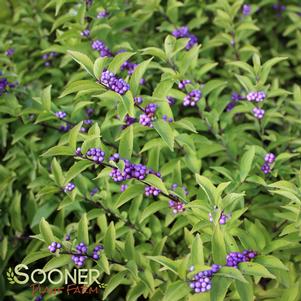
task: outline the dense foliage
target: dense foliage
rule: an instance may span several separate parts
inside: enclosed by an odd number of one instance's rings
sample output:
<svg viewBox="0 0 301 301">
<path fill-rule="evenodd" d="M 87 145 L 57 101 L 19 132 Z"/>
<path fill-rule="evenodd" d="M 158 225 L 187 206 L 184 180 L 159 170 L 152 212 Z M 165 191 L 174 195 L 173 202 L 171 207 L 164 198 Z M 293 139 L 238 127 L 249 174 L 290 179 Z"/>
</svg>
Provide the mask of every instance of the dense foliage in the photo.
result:
<svg viewBox="0 0 301 301">
<path fill-rule="evenodd" d="M 172 300 L 209 301 L 234 300 L 297 301 L 301 299 L 300 265 L 301 224 L 300 220 L 301 188 L 300 156 L 301 150 L 301 10 L 300 1 L 252 0 L 165 0 L 102 1 L 98 0 L 10 0 L 1 2 L 0 21 L 0 141 L 1 145 L 0 184 L 0 300 L 73 300 L 77 298 L 93 300 Z M 57 268 L 71 271 L 82 268 L 98 269 L 102 286 L 98 293 L 89 296 L 69 295 L 64 292 L 50 295 L 49 290 L 62 285 L 47 283 L 33 294 L 30 283 L 19 285 L 13 268 L 22 262 L 31 270 L 39 268 L 47 272 Z"/>
</svg>

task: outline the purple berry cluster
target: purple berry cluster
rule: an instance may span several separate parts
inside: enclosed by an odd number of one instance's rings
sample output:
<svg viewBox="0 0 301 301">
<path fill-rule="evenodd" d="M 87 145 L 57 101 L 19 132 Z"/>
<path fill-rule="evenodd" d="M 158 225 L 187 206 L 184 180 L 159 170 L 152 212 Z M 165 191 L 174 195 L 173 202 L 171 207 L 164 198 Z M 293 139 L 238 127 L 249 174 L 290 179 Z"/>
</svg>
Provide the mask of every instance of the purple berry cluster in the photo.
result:
<svg viewBox="0 0 301 301">
<path fill-rule="evenodd" d="M 94 187 L 90 192 L 90 196 L 93 196 L 100 191 L 99 190 L 97 187 Z"/>
<path fill-rule="evenodd" d="M 12 48 L 10 48 L 5 51 L 5 55 L 9 57 L 13 56 L 13 55 L 15 52 L 16 51 Z"/>
<path fill-rule="evenodd" d="M 187 51 L 188 50 L 191 49 L 194 45 L 198 43 L 197 37 L 189 32 L 189 30 L 187 26 L 183 26 L 183 27 L 178 28 L 173 31 L 172 34 L 172 35 L 178 39 L 179 38 L 189 38 L 189 40 L 185 47 Z"/>
<path fill-rule="evenodd" d="M 209 291 L 211 288 L 211 281 L 214 274 L 218 272 L 222 267 L 222 266 L 217 264 L 213 264 L 210 270 L 203 271 L 196 274 L 195 274 L 190 283 L 190 288 L 196 293 L 203 293 Z M 238 268 L 239 263 L 246 262 L 248 262 L 255 258 L 257 254 L 255 253 L 257 252 L 249 250 L 245 250 L 242 252 L 232 252 L 227 255 L 226 260 L 226 266 L 236 268 Z"/>
<path fill-rule="evenodd" d="M 252 91 L 254 92 L 249 92 L 246 97 L 247 100 L 251 102 L 255 101 L 256 102 L 262 102 L 266 97 L 266 95 L 264 91 L 254 91 L 256 92 Z"/>
<path fill-rule="evenodd" d="M 123 192 L 128 188 L 128 185 L 126 184 L 122 184 L 120 187 L 120 191 Z"/>
<path fill-rule="evenodd" d="M 107 17 L 109 15 L 107 11 L 105 10 L 103 10 L 98 13 L 96 18 L 98 19 L 102 19 Z"/>
<path fill-rule="evenodd" d="M 33 300 L 38 301 L 42 301 L 44 297 L 43 295 L 40 295 L 38 296 Z"/>
<path fill-rule="evenodd" d="M 219 220 L 219 224 L 222 225 L 226 224 L 226 222 L 230 219 L 230 215 L 229 215 L 222 213 L 221 214 Z M 209 218 L 209 221 L 212 222 L 213 222 L 213 217 L 211 213 L 208 214 Z"/>
<path fill-rule="evenodd" d="M 176 102 L 175 98 L 174 98 L 170 96 L 166 96 L 166 98 L 168 102 L 169 105 L 171 106 L 175 104 Z"/>
<path fill-rule="evenodd" d="M 254 102 L 258 103 L 263 101 L 266 97 L 266 93 L 262 91 L 252 91 L 247 94 L 246 99 L 251 102 Z M 252 110 L 254 116 L 258 119 L 262 119 L 264 116 L 265 112 L 263 109 L 256 107 Z"/>
<path fill-rule="evenodd" d="M 113 55 L 109 48 L 107 47 L 103 41 L 99 40 L 94 40 L 92 43 L 91 48 L 99 52 L 101 58 L 102 57 L 112 57 Z"/>
<path fill-rule="evenodd" d="M 103 162 L 104 160 L 105 153 L 99 148 L 91 148 L 87 151 L 86 156 L 92 160 L 96 163 L 99 164 Z"/>
<path fill-rule="evenodd" d="M 136 118 L 132 117 L 131 116 L 127 114 L 124 119 L 125 124 L 121 127 L 124 129 L 136 122 Z"/>
<path fill-rule="evenodd" d="M 15 86 L 15 84 L 11 83 L 6 79 L 8 78 L 0 78 L 0 96 L 3 95 L 3 94 L 8 92 L 8 88 L 14 88 Z"/>
<path fill-rule="evenodd" d="M 157 105 L 153 103 L 151 103 L 147 105 L 144 110 L 144 114 L 141 114 L 139 118 L 139 123 L 144 126 L 149 127 L 153 127 L 152 121 L 154 120 L 156 111 L 157 109 Z"/>
<path fill-rule="evenodd" d="M 195 275 L 189 285 L 192 290 L 196 293 L 204 293 L 210 290 L 211 288 L 211 282 L 213 275 L 219 271 L 221 267 L 220 265 L 214 264 L 213 264 L 210 270 L 201 271 Z"/>
<path fill-rule="evenodd" d="M 87 246 L 82 242 L 76 246 L 76 254 L 71 257 L 72 260 L 76 266 L 81 267 L 84 265 L 86 259 L 88 258 L 87 253 Z"/>
<path fill-rule="evenodd" d="M 94 114 L 94 109 L 90 107 L 88 107 L 87 109 L 86 107 L 85 113 L 88 118 L 92 117 Z"/>
<path fill-rule="evenodd" d="M 48 247 L 48 249 L 51 253 L 55 253 L 56 251 L 61 249 L 62 247 L 62 245 L 61 244 L 56 242 L 52 242 Z"/>
<path fill-rule="evenodd" d="M 251 6 L 248 4 L 244 4 L 242 7 L 242 14 L 245 16 L 249 16 L 251 13 Z"/>
<path fill-rule="evenodd" d="M 249 250 L 245 250 L 242 252 L 232 252 L 227 255 L 226 260 L 226 266 L 237 268 L 238 268 L 238 264 L 244 262 L 248 262 L 254 258 L 256 257 L 256 252 Z"/>
<path fill-rule="evenodd" d="M 169 117 L 169 119 L 167 115 L 163 115 L 162 118 L 162 120 L 166 121 L 170 123 L 173 122 L 173 118 Z"/>
<path fill-rule="evenodd" d="M 185 211 L 185 204 L 178 200 L 179 201 L 173 200 L 169 200 L 169 207 L 173 210 L 171 211 L 175 214 L 180 213 Z"/>
<path fill-rule="evenodd" d="M 120 158 L 120 155 L 118 153 L 114 153 L 111 157 L 110 155 L 110 161 L 118 162 Z"/>
<path fill-rule="evenodd" d="M 93 250 L 92 258 L 95 260 L 98 260 L 100 257 L 100 253 L 103 249 L 103 246 L 101 245 L 97 245 Z"/>
<path fill-rule="evenodd" d="M 88 29 L 86 29 L 81 32 L 81 36 L 85 37 L 89 37 L 90 35 L 90 30 Z"/>
<path fill-rule="evenodd" d="M 67 184 L 64 188 L 64 192 L 70 192 L 74 190 L 75 186 L 75 184 L 71 182 Z"/>
<path fill-rule="evenodd" d="M 277 3 L 272 5 L 272 7 L 277 13 L 277 15 L 279 18 L 286 9 L 286 6 L 282 4 L 279 2 Z"/>
<path fill-rule="evenodd" d="M 232 110 L 236 105 L 238 101 L 243 100 L 244 98 L 243 96 L 236 92 L 233 92 L 231 96 L 231 102 L 229 102 L 226 108 L 227 113 L 228 112 Z"/>
<path fill-rule="evenodd" d="M 125 94 L 129 89 L 130 88 L 129 84 L 124 81 L 123 79 L 119 78 L 113 73 L 108 70 L 104 70 L 106 71 L 103 71 L 101 77 L 100 82 L 108 88 L 113 91 L 121 95 Z"/>
<path fill-rule="evenodd" d="M 138 97 L 134 97 L 134 103 L 138 105 L 142 104 L 143 102 L 143 98 L 140 96 L 136 96 Z"/>
<path fill-rule="evenodd" d="M 120 68 L 121 72 L 122 71 L 126 70 L 127 71 L 128 75 L 132 75 L 135 69 L 138 65 L 129 61 L 125 61 Z"/>
<path fill-rule="evenodd" d="M 146 186 L 145 189 L 144 194 L 149 197 L 149 196 L 153 196 L 155 197 L 159 195 L 161 191 L 155 187 L 153 186 Z"/>
<path fill-rule="evenodd" d="M 261 168 L 262 172 L 265 174 L 267 174 L 271 172 L 271 164 L 275 161 L 276 157 L 273 153 L 267 153 L 265 156 L 264 161 L 265 161 Z"/>
<path fill-rule="evenodd" d="M 201 99 L 202 95 L 202 92 L 199 90 L 193 90 L 187 94 L 184 98 L 183 103 L 184 106 L 189 106 L 193 107 L 196 106 L 197 102 Z"/>
<path fill-rule="evenodd" d="M 187 85 L 191 83 L 191 80 L 185 79 L 187 80 L 183 80 L 179 82 L 178 87 L 180 90 L 184 90 L 186 86 Z"/>
<path fill-rule="evenodd" d="M 161 176 L 160 173 L 157 173 L 150 169 L 149 169 L 144 165 L 140 163 L 136 164 L 131 163 L 129 160 L 121 159 L 124 163 L 124 169 L 122 170 L 115 168 L 112 169 L 110 175 L 112 178 L 114 182 L 120 182 L 131 179 L 144 180 L 147 175 L 149 174 L 153 174 L 159 177 Z M 113 159 L 113 161 L 118 161 L 119 157 L 115 159 L 114 155 L 109 159 Z"/>
<path fill-rule="evenodd" d="M 55 116 L 60 119 L 64 119 L 67 115 L 66 112 L 62 111 L 59 111 L 55 113 Z"/>
<path fill-rule="evenodd" d="M 175 183 L 171 185 L 171 190 L 175 191 L 179 186 L 177 183 Z M 187 196 L 189 193 L 189 192 L 186 186 L 182 186 L 182 189 L 185 195 Z"/>
<path fill-rule="evenodd" d="M 59 54 L 56 52 L 52 52 L 48 53 L 44 54 L 43 53 L 42 58 L 45 62 L 44 61 L 44 66 L 48 67 L 51 66 L 53 59 Z"/>
<path fill-rule="evenodd" d="M 263 118 L 265 114 L 265 110 L 264 110 L 260 108 L 255 107 L 252 111 L 254 116 L 258 119 L 262 119 Z"/>
<path fill-rule="evenodd" d="M 60 125 L 59 127 L 59 131 L 62 132 L 67 132 L 71 129 L 71 125 L 67 123 L 64 125 Z"/>
</svg>

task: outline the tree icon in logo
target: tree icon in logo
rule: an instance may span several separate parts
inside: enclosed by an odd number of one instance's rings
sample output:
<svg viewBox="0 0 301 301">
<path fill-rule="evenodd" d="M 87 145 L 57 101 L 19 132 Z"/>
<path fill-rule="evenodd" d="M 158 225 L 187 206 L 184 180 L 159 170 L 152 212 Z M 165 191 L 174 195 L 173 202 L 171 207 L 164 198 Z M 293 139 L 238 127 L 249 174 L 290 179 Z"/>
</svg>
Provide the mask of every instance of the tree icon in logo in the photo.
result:
<svg viewBox="0 0 301 301">
<path fill-rule="evenodd" d="M 16 283 L 15 280 L 15 276 L 13 271 L 11 267 L 10 266 L 6 274 L 7 276 L 7 278 L 10 284 L 14 284 Z"/>
</svg>

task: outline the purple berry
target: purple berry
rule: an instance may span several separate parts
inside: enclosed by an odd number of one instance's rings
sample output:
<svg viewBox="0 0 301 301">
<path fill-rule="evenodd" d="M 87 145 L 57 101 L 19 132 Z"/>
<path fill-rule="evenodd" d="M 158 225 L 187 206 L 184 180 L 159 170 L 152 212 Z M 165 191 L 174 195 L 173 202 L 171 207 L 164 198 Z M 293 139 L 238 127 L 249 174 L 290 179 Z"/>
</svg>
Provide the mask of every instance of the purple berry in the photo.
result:
<svg viewBox="0 0 301 301">
<path fill-rule="evenodd" d="M 161 191 L 155 187 L 151 186 L 146 186 L 145 189 L 145 195 L 148 196 L 153 196 L 155 197 L 159 195 Z"/>
<path fill-rule="evenodd" d="M 265 111 L 262 109 L 255 107 L 252 111 L 254 116 L 258 119 L 262 119 L 264 117 Z"/>
<path fill-rule="evenodd" d="M 116 92 L 117 93 L 122 95 L 126 93 L 129 89 L 130 88 L 129 84 L 124 81 L 123 79 L 119 78 L 114 74 L 108 70 L 104 70 L 106 71 L 103 71 L 101 77 L 100 82 L 109 89 Z"/>
<path fill-rule="evenodd" d="M 67 115 L 66 112 L 60 111 L 59 111 L 55 113 L 55 116 L 60 119 L 64 119 Z"/>
<path fill-rule="evenodd" d="M 244 16 L 246 16 L 250 15 L 251 11 L 251 6 L 248 4 L 244 4 L 242 8 L 242 12 Z"/>
<path fill-rule="evenodd" d="M 196 106 L 197 102 L 201 99 L 202 95 L 201 91 L 199 90 L 193 90 L 187 94 L 184 98 L 183 105 L 185 106 L 189 106 L 193 107 Z"/>
<path fill-rule="evenodd" d="M 271 164 L 274 162 L 276 157 L 275 156 L 273 153 L 267 153 L 264 159 L 266 163 Z"/>
<path fill-rule="evenodd" d="M 97 15 L 97 19 L 102 19 L 108 16 L 108 12 L 105 10 L 100 11 Z"/>
<path fill-rule="evenodd" d="M 75 186 L 75 184 L 71 182 L 67 184 L 64 189 L 64 192 L 70 192 L 74 190 Z"/>
</svg>

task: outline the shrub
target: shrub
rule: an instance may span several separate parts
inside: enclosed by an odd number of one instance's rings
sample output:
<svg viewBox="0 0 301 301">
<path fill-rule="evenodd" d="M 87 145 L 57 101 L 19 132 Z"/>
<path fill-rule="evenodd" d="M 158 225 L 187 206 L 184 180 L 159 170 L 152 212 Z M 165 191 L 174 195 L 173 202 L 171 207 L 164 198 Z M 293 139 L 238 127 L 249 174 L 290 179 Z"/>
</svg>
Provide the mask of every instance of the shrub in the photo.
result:
<svg viewBox="0 0 301 301">
<path fill-rule="evenodd" d="M 83 1 L 63 0 L 19 1 L 11 0 L 1 6 L 1 65 L 0 88 L 1 140 L 0 191 L 1 300 L 71 300 L 81 293 L 90 300 L 190 300 L 245 300 L 300 300 L 300 172 L 300 16 L 299 2 L 226 0 L 210 1 L 156 1 Z M 82 287 L 68 291 L 67 286 L 80 271 L 90 272 L 84 291 Z M 24 277 L 16 267 L 24 263 L 28 268 Z M 26 281 L 26 274 L 33 276 Z"/>
</svg>

